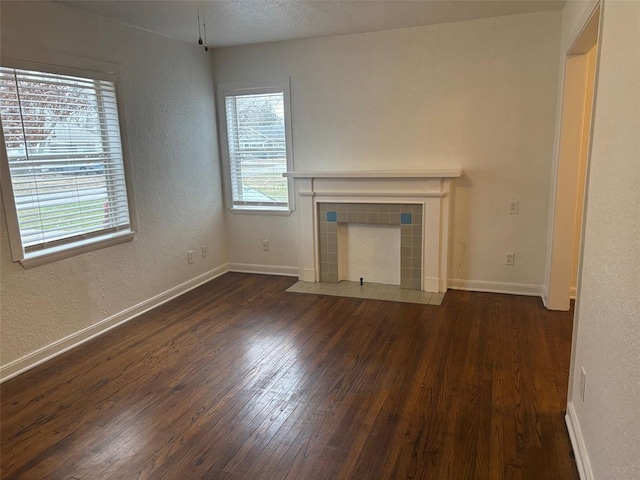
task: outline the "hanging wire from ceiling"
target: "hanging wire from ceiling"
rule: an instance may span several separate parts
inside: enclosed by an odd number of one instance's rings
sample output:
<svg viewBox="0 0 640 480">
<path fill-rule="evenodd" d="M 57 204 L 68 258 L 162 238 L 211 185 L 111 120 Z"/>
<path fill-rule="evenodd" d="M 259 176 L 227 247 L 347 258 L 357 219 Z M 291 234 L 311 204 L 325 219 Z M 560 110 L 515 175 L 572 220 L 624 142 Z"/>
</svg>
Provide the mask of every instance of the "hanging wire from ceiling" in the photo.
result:
<svg viewBox="0 0 640 480">
<path fill-rule="evenodd" d="M 205 8 L 205 4 L 204 0 L 203 0 L 202 4 L 203 16 L 203 22 L 204 42 L 204 47 L 205 51 L 208 51 L 207 37 L 206 28 L 206 19 Z"/>
<path fill-rule="evenodd" d="M 200 15 L 200 4 L 198 1 L 197 6 L 197 10 L 198 30 L 199 34 L 198 39 L 198 45 L 202 45 L 203 43 L 201 32 Z"/>
<path fill-rule="evenodd" d="M 197 9 L 198 31 L 199 32 L 198 39 L 198 45 L 204 45 L 204 50 L 208 52 L 208 47 L 206 31 L 206 23 L 205 4 L 204 0 L 197 2 Z M 202 10 L 202 27 L 201 29 L 200 16 L 200 10 Z M 202 37 L 203 37 L 202 33 L 204 33 L 204 42 Z"/>
</svg>

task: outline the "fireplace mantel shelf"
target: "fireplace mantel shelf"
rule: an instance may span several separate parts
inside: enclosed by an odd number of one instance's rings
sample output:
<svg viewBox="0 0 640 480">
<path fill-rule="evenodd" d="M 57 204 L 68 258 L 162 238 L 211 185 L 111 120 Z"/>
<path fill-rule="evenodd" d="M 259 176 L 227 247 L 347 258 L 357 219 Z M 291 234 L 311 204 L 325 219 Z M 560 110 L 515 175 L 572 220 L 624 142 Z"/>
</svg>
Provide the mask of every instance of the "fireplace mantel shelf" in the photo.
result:
<svg viewBox="0 0 640 480">
<path fill-rule="evenodd" d="M 404 179 L 437 178 L 456 178 L 462 176 L 464 172 L 460 167 L 456 169 L 442 169 L 411 171 L 315 171 L 299 172 L 295 171 L 289 172 L 285 172 L 283 176 L 296 179 L 339 179 L 343 178 L 348 179 L 354 179 L 358 178 L 363 179 Z"/>
</svg>

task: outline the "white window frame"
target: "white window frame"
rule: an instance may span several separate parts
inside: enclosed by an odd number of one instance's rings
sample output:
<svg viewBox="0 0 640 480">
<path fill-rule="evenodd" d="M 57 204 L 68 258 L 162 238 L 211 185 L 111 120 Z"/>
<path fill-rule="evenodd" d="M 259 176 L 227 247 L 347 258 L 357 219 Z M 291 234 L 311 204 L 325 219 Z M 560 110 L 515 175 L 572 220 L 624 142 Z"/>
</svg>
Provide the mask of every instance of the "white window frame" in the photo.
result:
<svg viewBox="0 0 640 480">
<path fill-rule="evenodd" d="M 241 95 L 283 93 L 285 136 L 287 171 L 294 171 L 291 119 L 290 90 L 290 79 L 285 78 L 256 81 L 224 83 L 218 84 L 217 89 L 218 120 L 220 143 L 220 150 L 222 161 L 224 196 L 227 209 L 234 213 L 241 213 L 275 215 L 290 215 L 295 208 L 294 184 L 291 178 L 287 178 L 288 206 L 280 208 L 270 205 L 261 206 L 249 205 L 245 206 L 235 205 L 233 201 L 230 159 L 228 144 L 226 110 L 225 106 L 227 97 Z"/>
<path fill-rule="evenodd" d="M 137 222 L 132 177 L 128 159 L 129 155 L 125 117 L 124 99 L 122 94 L 120 69 L 118 65 L 95 60 L 46 52 L 41 52 L 3 44 L 3 53 L 0 64 L 5 67 L 81 77 L 112 82 L 116 85 L 116 98 L 119 120 L 124 173 L 129 213 L 129 229 L 116 232 L 92 236 L 26 253 L 22 244 L 7 154 L 4 141 L 4 135 L 0 133 L 0 188 L 4 205 L 7 230 L 13 261 L 18 262 L 26 269 L 28 269 L 133 240 L 137 229 Z"/>
</svg>

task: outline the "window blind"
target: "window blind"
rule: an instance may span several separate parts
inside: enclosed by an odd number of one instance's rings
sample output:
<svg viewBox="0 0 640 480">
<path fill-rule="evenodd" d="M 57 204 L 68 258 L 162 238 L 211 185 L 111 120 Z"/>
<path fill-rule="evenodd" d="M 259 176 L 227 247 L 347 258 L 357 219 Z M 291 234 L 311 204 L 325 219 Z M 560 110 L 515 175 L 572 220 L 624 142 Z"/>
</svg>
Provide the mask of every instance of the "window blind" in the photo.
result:
<svg viewBox="0 0 640 480">
<path fill-rule="evenodd" d="M 0 115 L 23 251 L 27 253 L 123 230 L 131 230 L 114 82 L 42 72 L 0 67 Z"/>
<path fill-rule="evenodd" d="M 284 93 L 265 93 L 263 94 L 245 94 L 229 95 L 225 97 L 225 105 L 229 162 L 233 205 L 240 208 L 250 206 L 284 208 L 288 208 L 288 183 L 282 174 L 287 171 L 287 154 L 284 111 Z"/>
</svg>

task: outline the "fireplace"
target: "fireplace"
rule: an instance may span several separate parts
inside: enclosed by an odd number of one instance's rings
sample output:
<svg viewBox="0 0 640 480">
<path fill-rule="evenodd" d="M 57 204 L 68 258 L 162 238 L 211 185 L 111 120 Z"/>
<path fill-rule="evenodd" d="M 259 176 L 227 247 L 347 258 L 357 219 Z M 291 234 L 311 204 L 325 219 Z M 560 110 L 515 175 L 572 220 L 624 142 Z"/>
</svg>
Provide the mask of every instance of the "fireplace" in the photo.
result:
<svg viewBox="0 0 640 480">
<path fill-rule="evenodd" d="M 317 204 L 318 211 L 319 277 L 322 282 L 338 282 L 341 278 L 339 265 L 340 257 L 339 226 L 352 223 L 363 225 L 396 226 L 400 228 L 400 243 L 397 258 L 400 268 L 400 287 L 421 290 L 422 274 L 422 205 L 418 204 L 340 203 L 326 203 L 322 202 Z M 377 252 L 380 257 L 386 257 L 388 251 Z"/>
<path fill-rule="evenodd" d="M 401 228 L 400 263 L 400 287 L 433 292 L 445 292 L 447 287 L 450 188 L 452 179 L 462 175 L 462 169 L 412 172 L 289 172 L 284 175 L 294 179 L 297 205 L 299 279 L 306 282 L 328 281 L 335 282 L 339 280 L 338 257 L 338 225 L 345 224 L 397 225 Z"/>
</svg>

